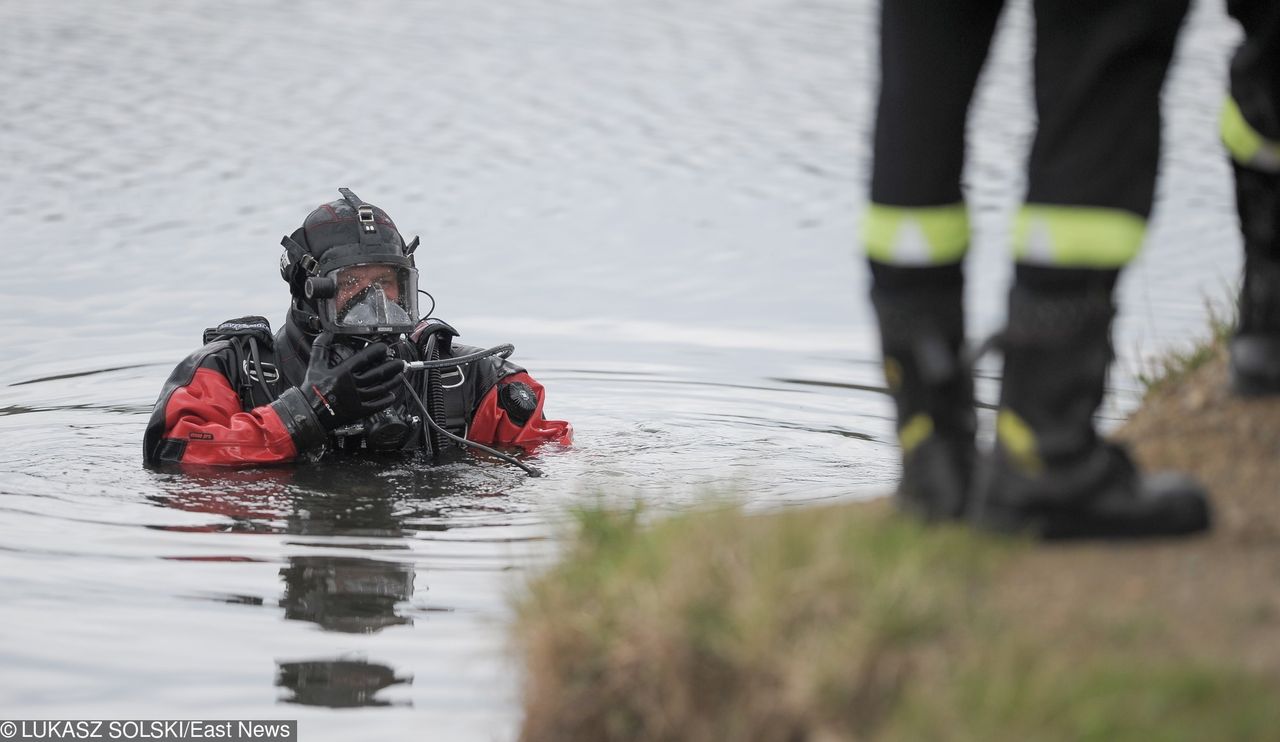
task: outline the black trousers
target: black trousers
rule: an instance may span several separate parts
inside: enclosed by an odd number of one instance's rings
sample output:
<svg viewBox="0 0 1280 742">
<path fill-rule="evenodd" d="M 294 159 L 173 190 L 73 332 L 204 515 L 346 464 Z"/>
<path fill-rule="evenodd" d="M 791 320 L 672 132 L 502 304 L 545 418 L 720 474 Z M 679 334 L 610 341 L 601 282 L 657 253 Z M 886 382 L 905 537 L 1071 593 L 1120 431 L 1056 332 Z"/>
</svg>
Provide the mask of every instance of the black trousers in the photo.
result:
<svg viewBox="0 0 1280 742">
<path fill-rule="evenodd" d="M 1246 121 L 1258 134 L 1272 142 L 1280 142 L 1280 3 L 1273 0 L 1228 0 L 1228 11 L 1241 25 L 1245 33 L 1245 38 L 1232 60 L 1230 75 L 1231 97 L 1239 107 Z"/>
<path fill-rule="evenodd" d="M 1146 218 L 1152 202 L 1160 139 L 1159 95 L 1188 0 L 1035 0 L 1035 99 L 1039 125 L 1029 160 L 1027 201 L 1031 203 L 1116 208 Z M 883 0 L 881 23 L 881 86 L 875 131 L 871 201 L 887 206 L 926 207 L 962 202 L 960 180 L 964 157 L 965 122 L 974 87 L 989 48 L 1003 0 Z"/>
<path fill-rule="evenodd" d="M 1189 0 L 1035 0 L 1035 105 L 1039 123 L 1028 162 L 1026 201 L 1029 208 L 1048 207 L 1050 216 L 1067 218 L 1065 232 L 1053 234 L 1059 242 L 1098 240 L 1115 244 L 1045 252 L 1051 265 L 1057 255 L 1063 267 L 1118 268 L 1131 258 L 1152 205 L 1160 147 L 1160 93 Z M 918 210 L 962 205 L 961 176 L 964 160 L 966 119 L 973 90 L 989 48 L 1003 0 L 883 0 L 881 20 L 881 85 L 875 130 L 871 201 L 875 207 L 889 207 L 893 220 Z M 1229 11 L 1243 26 L 1246 36 L 1231 66 L 1231 94 L 1253 136 L 1280 142 L 1280 3 L 1275 0 L 1229 0 Z M 883 244 L 867 246 L 873 260 L 895 263 L 890 242 L 898 224 L 874 224 Z M 1035 243 L 1034 231 L 1015 229 L 1015 254 L 1021 256 L 1018 240 Z M 954 262 L 960 255 L 955 249 L 936 251 L 936 263 Z M 872 221 L 886 219 L 883 213 L 872 213 Z"/>
<path fill-rule="evenodd" d="M 1159 95 L 1188 0 L 1039 0 L 1035 1 L 1035 101 L 1039 124 L 1028 164 L 1027 202 L 1117 208 L 1145 217 L 1151 209 L 1160 140 Z M 881 42 L 882 79 L 874 143 L 875 161 L 871 189 L 872 202 L 895 206 L 932 206 L 959 202 L 966 116 L 976 80 L 986 57 L 1003 0 L 883 0 Z"/>
</svg>

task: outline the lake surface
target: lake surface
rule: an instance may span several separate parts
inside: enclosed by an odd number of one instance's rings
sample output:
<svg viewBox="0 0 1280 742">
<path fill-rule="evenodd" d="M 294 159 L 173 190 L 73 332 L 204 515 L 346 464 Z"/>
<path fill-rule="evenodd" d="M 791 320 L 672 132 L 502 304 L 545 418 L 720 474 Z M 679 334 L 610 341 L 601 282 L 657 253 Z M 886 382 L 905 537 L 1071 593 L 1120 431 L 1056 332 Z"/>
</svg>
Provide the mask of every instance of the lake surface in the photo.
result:
<svg viewBox="0 0 1280 742">
<path fill-rule="evenodd" d="M 518 724 L 518 670 L 504 643 L 509 598 L 531 570 L 553 553 L 569 507 L 598 498 L 645 499 L 661 512 L 729 491 L 758 509 L 885 495 L 896 477 L 896 450 L 856 239 L 868 177 L 869 125 L 876 82 L 876 4 L 860 0 L 391 2 L 98 2 L 0 3 L 0 255 L 0 707 L 0 718 L 300 718 L 301 739 L 511 739 Z M 469 344 L 516 343 L 518 360 L 549 388 L 548 413 L 574 422 L 577 446 L 534 457 L 549 476 L 534 481 L 497 462 L 466 460 L 440 467 L 352 465 L 195 474 L 149 472 L 141 467 L 141 433 L 163 380 L 211 324 L 250 313 L 282 322 L 287 292 L 276 271 L 279 239 L 342 185 L 389 211 L 407 237 L 420 233 L 422 282 Z M 1113 423 L 1134 406 L 1143 362 L 1205 330 L 1205 299 L 1225 299 L 1241 264 L 1226 163 L 1215 135 L 1227 55 L 1238 34 L 1214 2 L 1194 9 L 1166 94 L 1168 153 L 1149 245 L 1123 281 L 1118 370 L 1105 418 Z M 1014 3 L 974 108 L 968 181 L 977 219 L 968 295 L 974 338 L 999 328 L 1009 272 L 1003 235 L 1022 188 L 1020 168 L 1032 130 L 1027 7 Z M 993 403 L 998 365 L 986 362 L 979 394 Z"/>
</svg>

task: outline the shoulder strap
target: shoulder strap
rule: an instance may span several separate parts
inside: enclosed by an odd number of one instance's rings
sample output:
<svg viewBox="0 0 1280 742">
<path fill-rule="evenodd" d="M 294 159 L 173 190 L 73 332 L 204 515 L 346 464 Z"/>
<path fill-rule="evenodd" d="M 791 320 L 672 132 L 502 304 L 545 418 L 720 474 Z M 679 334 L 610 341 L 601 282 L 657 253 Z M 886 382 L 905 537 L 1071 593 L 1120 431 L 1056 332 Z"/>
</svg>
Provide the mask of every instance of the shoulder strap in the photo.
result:
<svg viewBox="0 0 1280 742">
<path fill-rule="evenodd" d="M 225 321 L 213 328 L 207 328 L 203 335 L 203 342 L 207 344 L 215 340 L 241 336 L 253 337 L 259 344 L 269 348 L 273 346 L 274 338 L 268 320 L 260 316 L 246 316 Z"/>
<path fill-rule="evenodd" d="M 459 332 L 448 323 L 437 318 L 431 317 L 420 321 L 416 328 L 410 334 L 410 338 L 416 346 L 420 348 L 425 346 L 429 336 L 436 335 L 436 347 L 444 357 L 450 355 L 452 338 L 459 336 Z"/>
</svg>

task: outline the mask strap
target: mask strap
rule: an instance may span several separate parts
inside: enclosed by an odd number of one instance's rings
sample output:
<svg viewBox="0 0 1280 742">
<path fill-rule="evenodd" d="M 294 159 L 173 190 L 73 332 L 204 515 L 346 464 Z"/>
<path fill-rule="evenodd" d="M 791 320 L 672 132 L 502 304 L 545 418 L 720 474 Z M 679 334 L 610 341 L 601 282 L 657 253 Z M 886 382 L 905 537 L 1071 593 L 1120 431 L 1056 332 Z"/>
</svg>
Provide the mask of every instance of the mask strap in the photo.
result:
<svg viewBox="0 0 1280 742">
<path fill-rule="evenodd" d="M 284 252 L 281 257 L 281 273 L 288 279 L 287 273 L 292 266 L 298 266 L 309 275 L 313 276 L 317 275 L 318 261 L 290 236 L 284 235 L 281 241 Z"/>
<path fill-rule="evenodd" d="M 347 203 L 356 211 L 361 244 L 368 245 L 383 245 L 383 240 L 379 237 L 373 207 L 362 200 L 348 188 L 338 188 L 339 192 Z"/>
</svg>

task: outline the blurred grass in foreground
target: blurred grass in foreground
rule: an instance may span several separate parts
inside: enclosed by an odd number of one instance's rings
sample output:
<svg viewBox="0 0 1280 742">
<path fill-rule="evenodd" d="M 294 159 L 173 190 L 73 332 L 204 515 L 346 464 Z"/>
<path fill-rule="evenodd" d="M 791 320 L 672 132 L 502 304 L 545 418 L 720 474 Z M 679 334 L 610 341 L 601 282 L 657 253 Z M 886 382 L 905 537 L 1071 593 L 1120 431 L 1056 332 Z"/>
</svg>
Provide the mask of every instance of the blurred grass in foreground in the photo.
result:
<svg viewBox="0 0 1280 742">
<path fill-rule="evenodd" d="M 1094 643 L 1044 641 L 1044 631 L 1032 631 L 995 609 L 987 588 L 1028 547 L 1016 541 L 986 537 L 959 527 L 926 527 L 893 515 L 883 503 L 795 509 L 767 515 L 749 515 L 732 506 L 715 506 L 646 524 L 641 510 L 582 509 L 561 560 L 529 583 L 517 602 L 516 644 L 525 668 L 525 740 L 1126 740 L 1274 740 L 1280 725 L 1277 679 L 1133 648 L 1123 638 L 1143 623 L 1084 626 Z"/>
<path fill-rule="evenodd" d="M 1176 348 L 1168 350 L 1145 363 L 1135 376 L 1146 393 L 1164 390 L 1185 382 L 1190 375 L 1201 369 L 1210 362 L 1233 334 L 1238 324 L 1238 312 L 1236 308 L 1222 309 L 1220 303 L 1205 297 L 1204 302 L 1208 324 L 1207 335 L 1195 337 L 1189 348 Z"/>
</svg>

